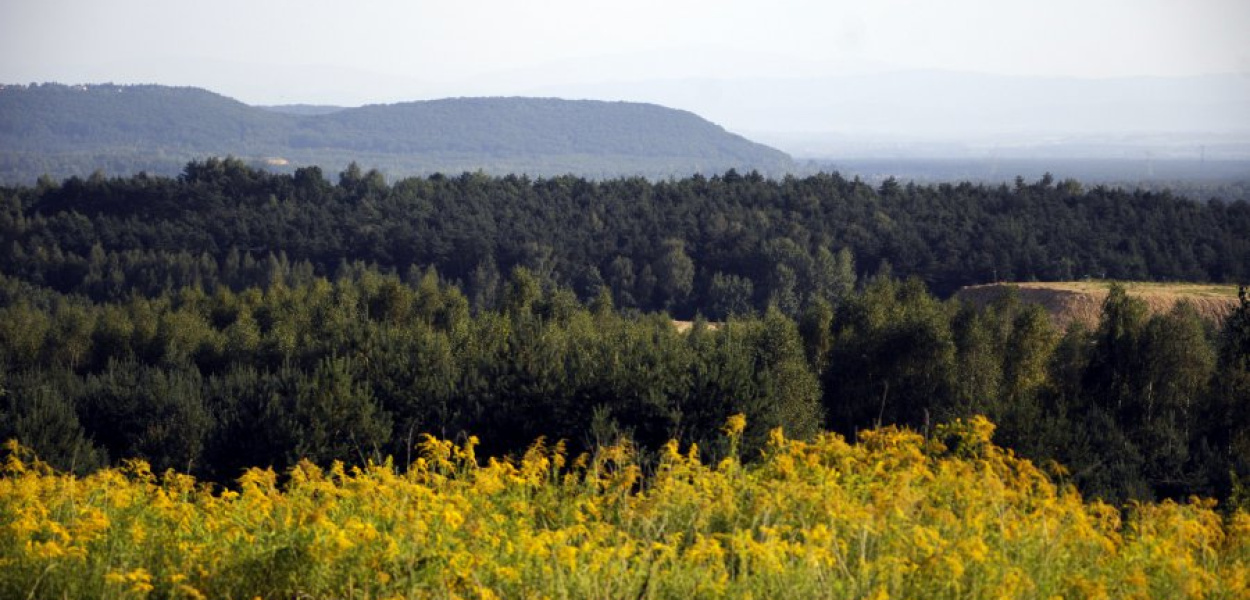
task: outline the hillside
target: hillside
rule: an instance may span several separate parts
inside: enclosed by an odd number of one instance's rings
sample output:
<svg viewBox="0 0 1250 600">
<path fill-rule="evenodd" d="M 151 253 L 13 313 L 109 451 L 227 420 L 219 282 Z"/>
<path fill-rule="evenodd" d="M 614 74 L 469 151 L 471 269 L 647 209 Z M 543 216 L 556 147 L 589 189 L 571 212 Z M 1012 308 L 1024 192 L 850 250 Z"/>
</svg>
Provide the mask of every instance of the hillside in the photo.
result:
<svg viewBox="0 0 1250 600">
<path fill-rule="evenodd" d="M 964 287 L 955 296 L 982 306 L 986 304 L 1014 287 L 1023 302 L 1041 305 L 1060 329 L 1078 322 L 1089 328 L 1097 326 L 1111 283 L 1102 281 L 1001 283 Z M 1238 305 L 1237 285 L 1132 282 L 1124 284 L 1129 295 L 1144 300 L 1151 314 L 1165 313 L 1181 301 L 1190 302 L 1205 319 L 1218 322 Z"/>
<path fill-rule="evenodd" d="M 396 176 L 481 170 L 497 174 L 561 175 L 570 173 L 593 177 L 632 175 L 662 177 L 723 172 L 731 168 L 780 174 L 792 166 L 788 155 L 731 133 L 691 113 L 647 104 L 531 98 L 463 98 L 369 106 L 330 111 L 251 106 L 202 89 L 155 86 L 75 85 L 0 86 L 0 182 L 28 183 L 44 173 L 57 177 L 82 176 L 101 168 L 106 174 L 124 175 L 143 170 L 158 174 L 178 174 L 188 160 L 209 155 L 233 155 L 261 165 L 273 157 L 287 160 L 289 169 L 315 164 L 334 172 L 353 160 Z"/>
</svg>

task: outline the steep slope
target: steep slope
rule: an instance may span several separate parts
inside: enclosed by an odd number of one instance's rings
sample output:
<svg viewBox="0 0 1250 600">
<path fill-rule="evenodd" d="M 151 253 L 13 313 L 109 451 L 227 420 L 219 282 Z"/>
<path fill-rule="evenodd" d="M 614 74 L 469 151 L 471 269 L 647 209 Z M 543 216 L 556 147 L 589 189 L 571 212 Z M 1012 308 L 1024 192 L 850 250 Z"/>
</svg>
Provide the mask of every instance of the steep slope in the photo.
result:
<svg viewBox="0 0 1250 600">
<path fill-rule="evenodd" d="M 54 176 L 83 175 L 100 168 L 113 175 L 145 169 L 158 173 L 177 173 L 188 159 L 209 155 L 234 155 L 258 162 L 281 157 L 291 168 L 315 163 L 333 172 L 352 160 L 397 176 L 482 169 L 492 173 L 666 176 L 753 169 L 776 175 L 791 167 L 788 155 L 733 134 L 691 113 L 647 104 L 529 98 L 461 98 L 352 108 L 335 111 L 285 111 L 250 106 L 202 89 L 155 86 L 49 85 L 0 87 L 0 181 L 29 182 L 45 172 Z"/>
</svg>

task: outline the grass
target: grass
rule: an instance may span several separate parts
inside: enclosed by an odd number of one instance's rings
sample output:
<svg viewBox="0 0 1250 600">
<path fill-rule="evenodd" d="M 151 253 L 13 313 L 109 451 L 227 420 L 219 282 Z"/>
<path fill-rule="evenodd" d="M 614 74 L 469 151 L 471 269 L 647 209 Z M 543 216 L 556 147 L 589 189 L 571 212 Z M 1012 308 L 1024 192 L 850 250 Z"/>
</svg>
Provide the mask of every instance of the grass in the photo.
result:
<svg viewBox="0 0 1250 600">
<path fill-rule="evenodd" d="M 1118 282 L 1107 280 L 1086 280 L 1082 281 L 1054 282 L 1023 282 L 1007 284 L 1026 289 L 1042 289 L 1106 294 L 1114 283 L 1120 283 L 1130 295 L 1147 296 L 1206 297 L 1237 299 L 1238 286 L 1231 284 L 1214 284 L 1175 282 L 1136 282 L 1130 281 Z"/>
</svg>

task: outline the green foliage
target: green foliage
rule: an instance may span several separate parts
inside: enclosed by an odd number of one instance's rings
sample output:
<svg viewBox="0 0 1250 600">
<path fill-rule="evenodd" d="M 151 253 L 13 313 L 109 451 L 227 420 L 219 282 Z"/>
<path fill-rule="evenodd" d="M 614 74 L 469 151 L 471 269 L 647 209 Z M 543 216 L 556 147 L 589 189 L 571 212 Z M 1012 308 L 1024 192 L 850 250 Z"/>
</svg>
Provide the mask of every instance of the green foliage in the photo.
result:
<svg viewBox="0 0 1250 600">
<path fill-rule="evenodd" d="M 291 438 L 294 442 L 285 464 L 293 464 L 302 458 L 325 464 L 335 460 L 380 461 L 391 434 L 391 419 L 377 405 L 367 384 L 357 381 L 352 361 L 338 357 L 321 359 L 310 377 L 301 380 L 285 411 Z"/>
<path fill-rule="evenodd" d="M 1208 432 L 1214 453 L 1224 461 L 1214 461 L 1218 465 L 1227 464 L 1231 481 L 1226 484 L 1230 491 L 1240 490 L 1243 507 L 1250 498 L 1247 488 L 1250 481 L 1250 292 L 1245 286 L 1239 289 L 1239 305 L 1227 318 L 1219 335 L 1217 371 L 1210 410 L 1213 422 L 1225 425 L 1211 427 Z M 1219 472 L 1212 475 L 1221 480 L 1226 473 Z"/>
<path fill-rule="evenodd" d="M 13 385 L 6 413 L 13 416 L 6 434 L 19 437 L 57 464 L 99 465 L 103 458 L 93 443 L 113 457 L 143 457 L 157 468 L 175 467 L 217 480 L 229 480 L 247 465 L 265 464 L 286 468 L 302 457 L 321 463 L 401 457 L 406 465 L 419 433 L 491 435 L 493 451 L 512 453 L 542 434 L 588 445 L 597 436 L 628 431 L 643 448 L 653 449 L 673 437 L 714 447 L 720 421 L 730 412 L 747 414 L 755 423 L 746 449 L 762 449 L 769 428 L 781 425 L 798 437 L 814 434 L 821 425 L 818 380 L 809 367 L 797 326 L 778 312 L 713 329 L 705 323 L 682 335 L 662 316 L 630 318 L 612 311 L 606 288 L 593 311 L 564 287 L 543 291 L 528 270 L 519 266 L 506 286 L 503 307 L 470 315 L 468 299 L 430 269 L 410 284 L 367 267 L 331 283 L 319 278 L 306 285 L 203 292 L 191 288 L 150 300 L 137 296 L 120 303 L 86 304 L 55 303 L 44 310 L 26 303 L 0 307 L 33 322 L 54 322 L 58 315 L 73 314 L 88 327 L 47 328 L 36 346 L 7 334 L 0 350 L 7 356 L 63 346 L 62 338 L 83 329 L 83 361 L 61 360 L 34 384 Z M 7 370 L 22 382 L 22 370 Z"/>
<path fill-rule="evenodd" d="M 918 279 L 901 282 L 888 278 L 878 278 L 867 286 L 862 294 L 853 298 L 841 307 L 834 321 L 836 334 L 825 382 L 825 405 L 835 430 L 851 433 L 858 429 L 886 423 L 908 424 L 920 429 L 955 412 L 952 391 L 956 350 L 946 307 L 927 293 Z"/>
<path fill-rule="evenodd" d="M 140 457 L 151 462 L 155 469 L 195 470 L 202 455 L 204 443 L 212 424 L 211 417 L 202 395 L 202 379 L 196 370 L 166 370 L 129 361 L 124 363 L 111 362 L 99 373 L 91 374 L 82 379 L 81 388 L 74 400 L 87 436 L 102 446 L 114 457 Z"/>
<path fill-rule="evenodd" d="M 806 357 L 813 371 L 817 373 L 822 373 L 827 369 L 829 356 L 832 350 L 833 342 L 833 327 L 834 311 L 833 307 L 829 302 L 819 299 L 809 304 L 799 320 L 799 330 L 802 337 Z"/>
<path fill-rule="evenodd" d="M 590 181 L 569 176 L 536 180 L 475 174 L 405 179 L 388 184 L 358 167 L 332 186 L 312 167 L 289 176 L 254 170 L 238 159 L 208 159 L 187 164 L 177 180 L 141 175 L 126 179 L 94 177 L 8 190 L 0 236 L 0 268 L 10 277 L 99 300 L 120 301 L 135 293 L 151 297 L 186 287 L 241 289 L 307 283 L 317 276 L 332 278 L 368 266 L 418 279 L 431 266 L 444 280 L 461 282 L 473 310 L 497 308 L 506 276 L 518 265 L 528 269 L 543 290 L 567 286 L 584 302 L 608 284 L 618 309 L 668 310 L 686 320 L 699 310 L 716 319 L 763 310 L 772 302 L 793 317 L 819 298 L 838 306 L 861 278 L 856 263 L 873 267 L 888 261 L 897 273 L 921 278 L 935 294 L 948 295 L 960 286 L 1013 277 L 1041 280 L 1087 276 L 1234 281 L 1250 277 L 1250 211 L 1245 203 L 1197 203 L 1173 196 L 1095 188 L 1076 196 L 1055 187 L 905 186 L 885 197 L 860 182 L 829 174 L 775 181 L 739 174 L 652 182 L 638 178 Z"/>
<path fill-rule="evenodd" d="M 753 310 L 752 299 L 754 292 L 754 285 L 750 279 L 731 274 L 716 272 L 713 276 L 707 293 L 708 307 L 711 317 L 723 320 L 734 316 L 750 314 Z"/>
<path fill-rule="evenodd" d="M 658 290 L 664 299 L 663 303 L 668 309 L 685 301 L 692 291 L 695 272 L 695 264 L 686 253 L 684 242 L 677 239 L 665 240 L 663 247 L 663 253 L 653 266 L 653 271 L 657 278 L 657 284 Z"/>
<path fill-rule="evenodd" d="M 897 423 L 928 433 L 934 423 L 983 413 L 998 422 L 1001 439 L 1022 456 L 1072 466 L 1068 479 L 1087 491 L 1113 500 L 1210 494 L 1227 499 L 1250 474 L 1250 310 L 1244 302 L 1217 330 L 1184 307 L 1153 318 L 1121 290 L 1111 293 L 1098 329 L 1057 332 L 1040 309 L 1008 295 L 980 309 L 938 299 L 954 286 L 998 275 L 1044 278 L 1065 271 L 1246 278 L 1250 215 L 1244 203 L 1200 205 L 1178 198 L 1067 186 L 887 186 L 886 194 L 833 174 L 771 182 L 754 173 L 671 180 L 435 176 L 388 183 L 377 173 L 349 166 L 334 186 L 317 169 L 273 176 L 231 159 L 188 164 L 182 177 L 89 178 L 0 191 L 0 371 L 4 384 L 0 434 L 17 436 L 61 467 L 85 468 L 134 455 L 226 483 L 254 464 L 286 468 L 299 456 L 357 461 L 389 455 L 405 467 L 421 434 L 483 437 L 494 454 L 518 453 L 540 435 L 581 448 L 627 435 L 646 458 L 669 439 L 698 444 L 708 459 L 730 452 L 716 433 L 728 413 L 747 415 L 742 457 L 754 458 L 773 425 L 801 437 L 823 426 L 845 433 Z M 882 266 L 871 279 L 858 277 L 855 261 Z M 680 333 L 663 310 L 694 325 Z"/>
<path fill-rule="evenodd" d="M 0 440 L 19 439 L 32 448 L 38 448 L 45 460 L 72 472 L 83 473 L 105 465 L 107 455 L 88 439 L 76 412 L 74 402 L 67 396 L 58 392 L 48 379 L 56 379 L 55 373 L 39 374 L 28 372 L 8 377 L 0 382 Z"/>
</svg>

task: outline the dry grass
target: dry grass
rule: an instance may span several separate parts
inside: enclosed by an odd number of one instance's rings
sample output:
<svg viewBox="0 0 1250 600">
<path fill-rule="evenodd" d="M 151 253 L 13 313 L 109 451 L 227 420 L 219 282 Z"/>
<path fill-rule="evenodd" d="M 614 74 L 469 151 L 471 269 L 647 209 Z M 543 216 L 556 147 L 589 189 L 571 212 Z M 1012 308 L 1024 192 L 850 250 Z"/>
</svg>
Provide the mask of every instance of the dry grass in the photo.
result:
<svg viewBox="0 0 1250 600">
<path fill-rule="evenodd" d="M 674 320 L 672 322 L 673 325 L 679 333 L 688 333 L 694 326 L 694 321 Z M 708 330 L 714 331 L 720 328 L 721 323 L 717 322 L 707 322 L 706 325 Z"/>
<path fill-rule="evenodd" d="M 1016 288 L 1022 301 L 1041 305 L 1052 317 L 1057 326 L 1065 329 L 1073 323 L 1079 322 L 1089 327 L 1097 326 L 1103 304 L 1113 281 L 1074 281 L 1070 282 L 1035 282 L 990 284 L 966 287 L 956 293 L 956 297 L 984 306 L 1009 288 Z M 1238 303 L 1237 286 L 1216 284 L 1121 282 L 1130 296 L 1143 299 L 1152 314 L 1168 312 L 1181 300 L 1189 302 L 1205 318 L 1215 321 L 1223 319 Z"/>
</svg>

